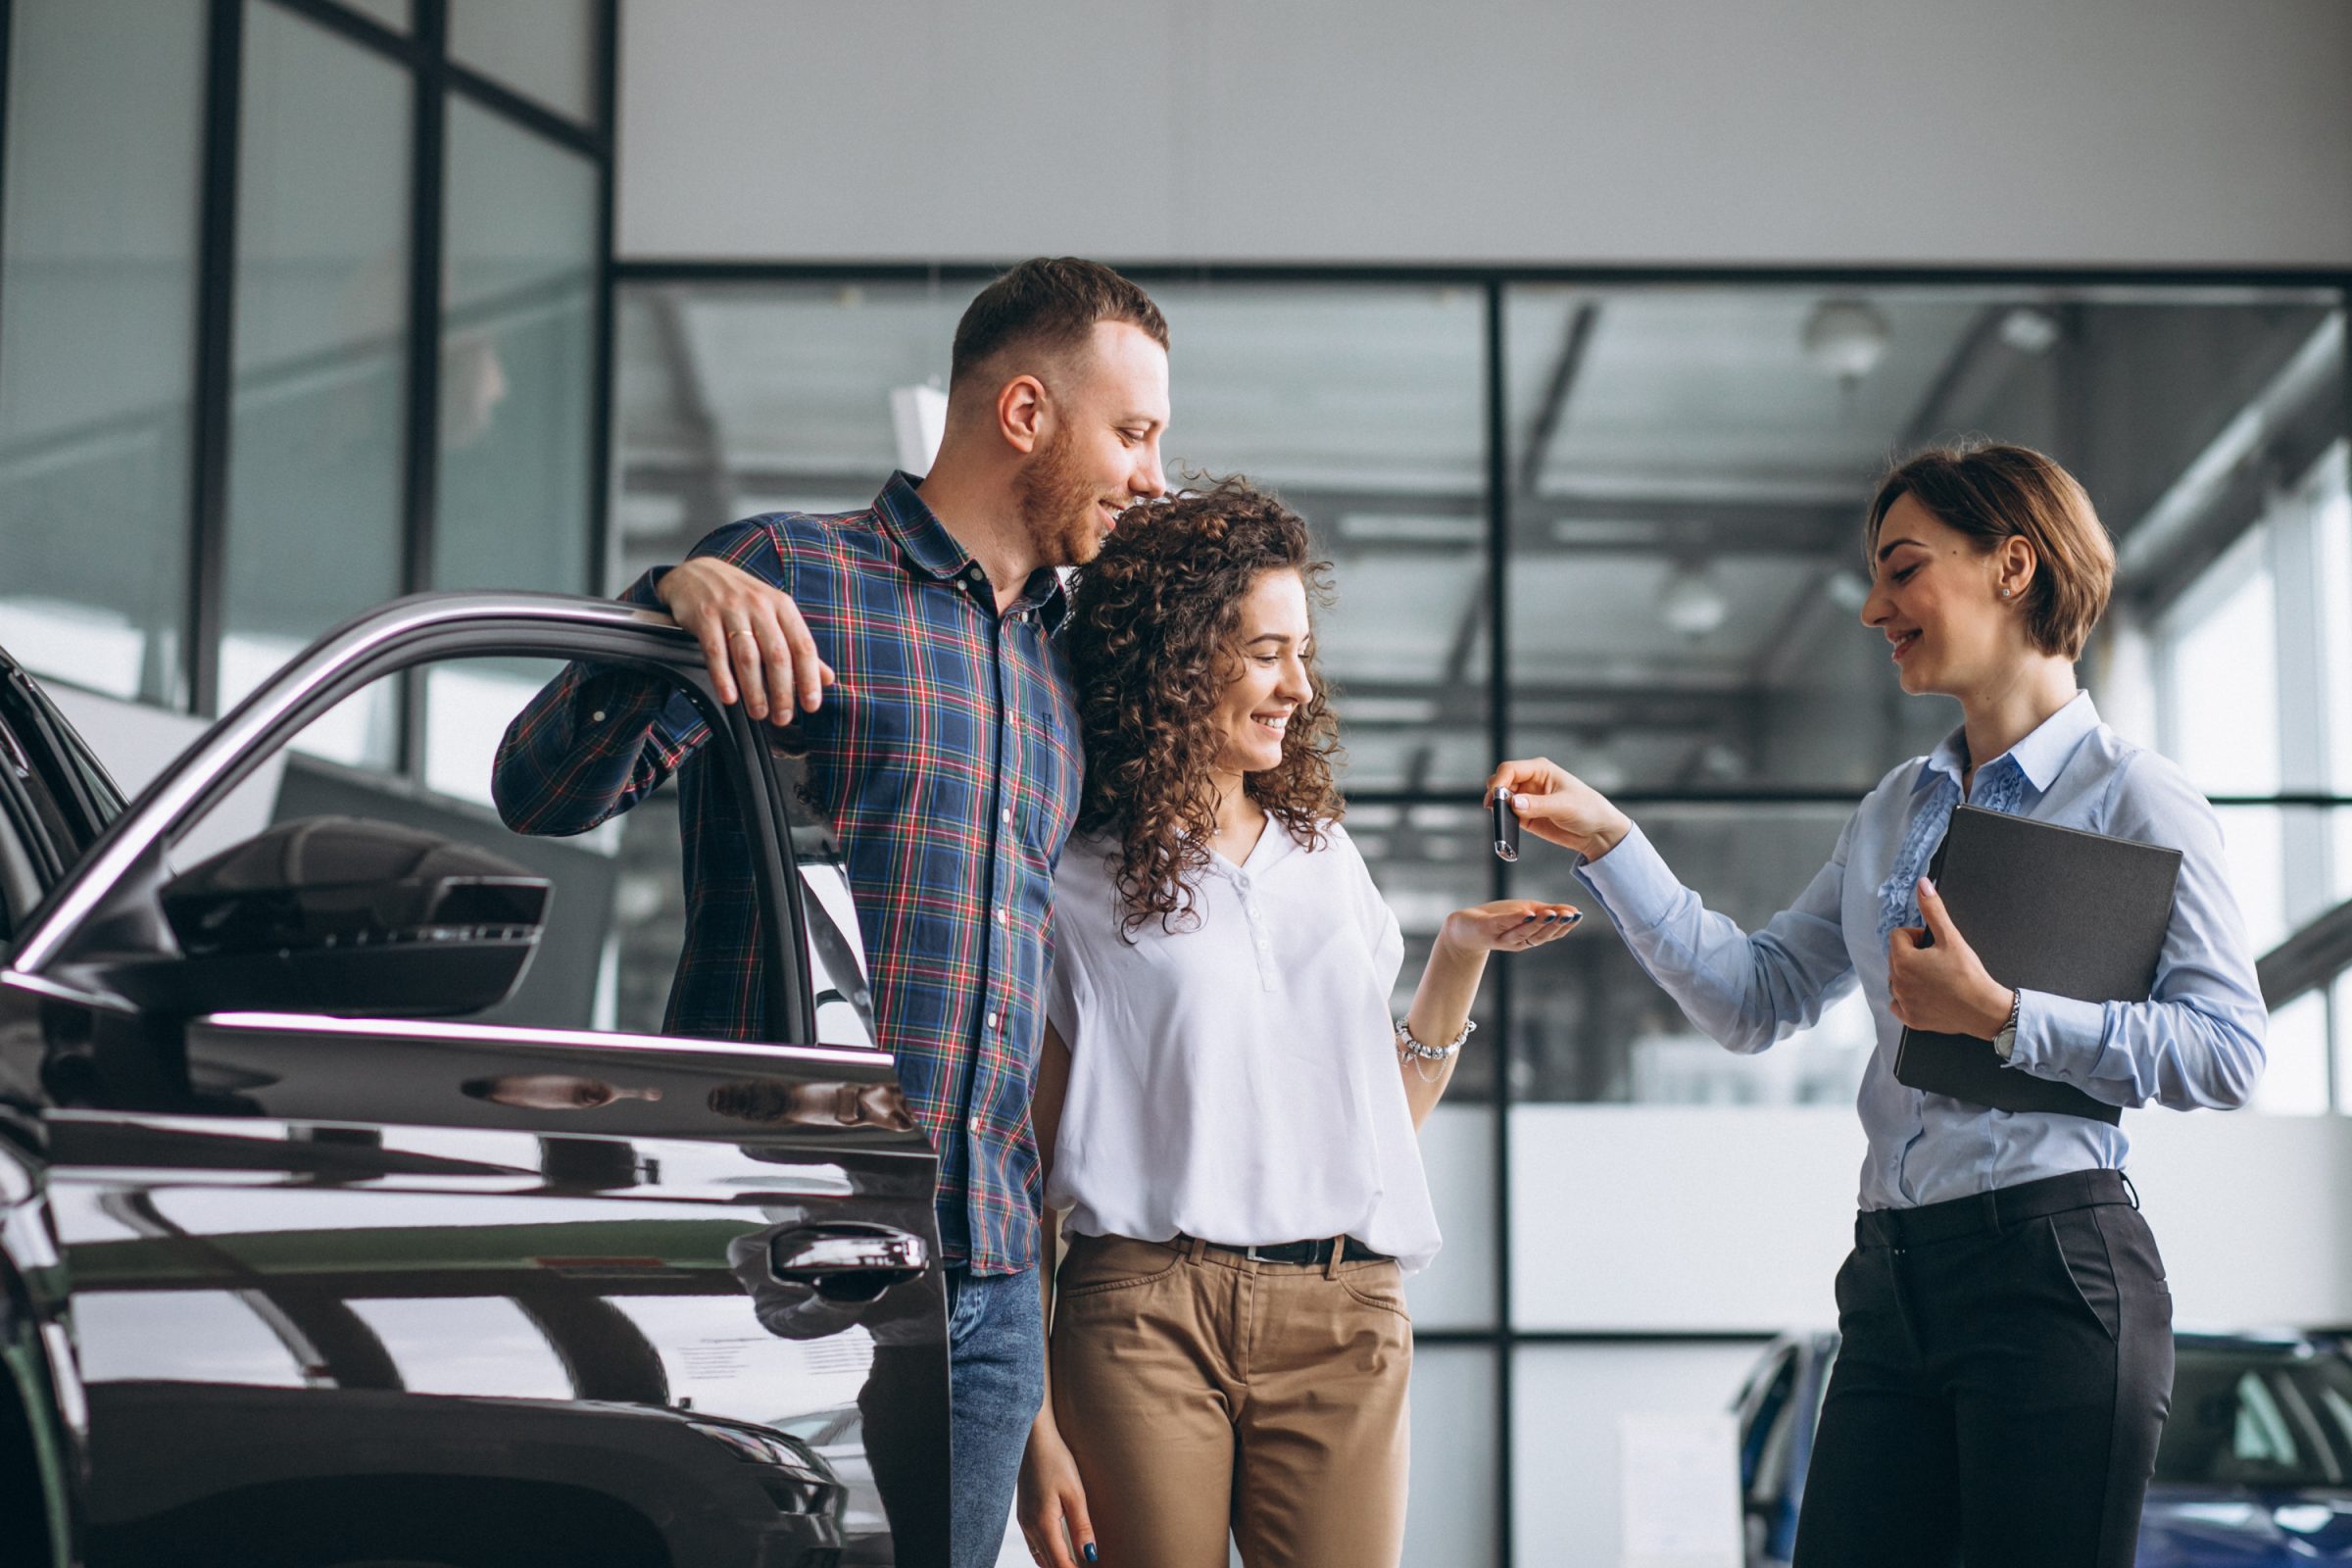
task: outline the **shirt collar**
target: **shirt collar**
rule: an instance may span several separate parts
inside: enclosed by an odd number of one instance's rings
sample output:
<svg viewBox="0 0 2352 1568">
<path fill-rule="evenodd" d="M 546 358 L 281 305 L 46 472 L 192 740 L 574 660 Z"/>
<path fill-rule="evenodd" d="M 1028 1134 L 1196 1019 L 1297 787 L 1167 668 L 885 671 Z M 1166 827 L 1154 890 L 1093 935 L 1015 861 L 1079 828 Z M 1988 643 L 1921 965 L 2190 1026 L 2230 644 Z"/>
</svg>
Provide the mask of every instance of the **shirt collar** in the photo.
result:
<svg viewBox="0 0 2352 1568">
<path fill-rule="evenodd" d="M 918 478 L 897 469 L 876 499 L 873 509 L 909 562 L 926 575 L 981 592 L 993 613 L 994 600 L 984 570 L 941 521 L 917 492 Z M 1009 612 L 1036 610 L 1049 631 L 1058 625 L 1068 606 L 1060 574 L 1051 567 L 1040 567 L 1033 573 Z"/>
<path fill-rule="evenodd" d="M 2082 742 L 2099 726 L 2100 718 L 2089 693 L 2083 690 L 2006 753 L 2036 791 L 2046 791 Z M 1968 761 L 1965 729 L 1956 729 L 1931 754 L 1915 788 L 1926 784 L 1938 775 L 1960 784 Z"/>
</svg>

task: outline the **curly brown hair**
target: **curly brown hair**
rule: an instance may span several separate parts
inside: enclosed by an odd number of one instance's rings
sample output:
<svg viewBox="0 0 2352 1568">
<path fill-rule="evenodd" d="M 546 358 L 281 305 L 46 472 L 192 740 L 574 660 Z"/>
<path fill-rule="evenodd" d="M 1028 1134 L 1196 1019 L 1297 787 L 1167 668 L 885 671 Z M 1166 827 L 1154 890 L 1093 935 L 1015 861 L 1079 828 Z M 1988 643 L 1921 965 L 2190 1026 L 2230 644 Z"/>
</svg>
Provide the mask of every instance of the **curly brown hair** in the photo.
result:
<svg viewBox="0 0 2352 1568">
<path fill-rule="evenodd" d="M 1076 682 L 1087 764 L 1078 831 L 1117 835 L 1115 883 L 1124 906 L 1121 935 L 1127 940 L 1152 917 L 1172 932 L 1179 915 L 1195 919 L 1195 884 L 1208 863 L 1218 797 L 1211 773 L 1224 740 L 1213 719 L 1226 686 L 1239 675 L 1241 604 L 1264 572 L 1295 570 L 1317 606 L 1331 600 L 1330 565 L 1316 555 L 1305 523 L 1271 495 L 1236 475 L 1129 510 L 1098 557 L 1079 571 L 1066 637 Z M 1323 824 L 1343 814 L 1332 764 L 1339 753 L 1336 723 L 1311 639 L 1303 653 L 1311 696 L 1290 718 L 1278 766 L 1244 776 L 1247 794 L 1301 845 L 1321 848 Z"/>
</svg>

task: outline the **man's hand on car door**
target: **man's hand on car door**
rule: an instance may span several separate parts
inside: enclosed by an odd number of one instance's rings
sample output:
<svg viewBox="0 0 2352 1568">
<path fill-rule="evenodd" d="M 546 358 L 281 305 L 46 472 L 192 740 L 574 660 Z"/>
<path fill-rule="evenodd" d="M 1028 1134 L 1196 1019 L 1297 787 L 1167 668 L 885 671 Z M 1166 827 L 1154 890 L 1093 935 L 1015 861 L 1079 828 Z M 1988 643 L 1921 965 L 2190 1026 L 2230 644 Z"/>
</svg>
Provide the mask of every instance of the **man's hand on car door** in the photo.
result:
<svg viewBox="0 0 2352 1568">
<path fill-rule="evenodd" d="M 753 719 L 771 719 L 780 726 L 791 723 L 798 710 L 814 711 L 820 704 L 822 687 L 835 683 L 835 672 L 820 658 L 803 615 L 790 596 L 767 582 L 713 558 L 694 558 L 665 572 L 655 587 L 670 616 L 700 640 L 719 701 L 731 704 L 741 699 Z"/>
</svg>

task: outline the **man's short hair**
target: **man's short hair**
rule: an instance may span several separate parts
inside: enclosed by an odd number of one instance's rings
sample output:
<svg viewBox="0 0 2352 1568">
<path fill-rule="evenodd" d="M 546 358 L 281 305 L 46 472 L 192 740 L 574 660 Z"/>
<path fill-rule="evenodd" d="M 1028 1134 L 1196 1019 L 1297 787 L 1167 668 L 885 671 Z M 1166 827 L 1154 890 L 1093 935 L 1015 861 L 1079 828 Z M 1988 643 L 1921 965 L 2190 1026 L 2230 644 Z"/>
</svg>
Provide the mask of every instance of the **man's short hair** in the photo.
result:
<svg viewBox="0 0 2352 1568">
<path fill-rule="evenodd" d="M 1053 357 L 1086 346 L 1098 321 L 1130 323 L 1147 333 L 1165 350 L 1170 340 L 1167 325 L 1157 307 L 1142 289 L 1107 267 L 1080 258 L 1036 258 L 1018 265 L 989 284 L 970 304 L 957 326 L 953 349 L 951 390 L 1007 349 L 1016 347 Z"/>
<path fill-rule="evenodd" d="M 2111 540 L 2083 487 L 2054 460 L 2026 447 L 1974 440 L 1922 451 L 1889 469 L 1871 502 L 1865 533 L 1866 557 L 1875 557 L 1882 525 L 1889 509 L 1906 493 L 1941 522 L 1967 536 L 1979 554 L 1989 554 L 2010 536 L 2023 537 L 2034 546 L 2039 564 L 2024 604 L 2029 640 L 2042 653 L 2077 661 L 2109 603 L 2116 564 Z"/>
</svg>

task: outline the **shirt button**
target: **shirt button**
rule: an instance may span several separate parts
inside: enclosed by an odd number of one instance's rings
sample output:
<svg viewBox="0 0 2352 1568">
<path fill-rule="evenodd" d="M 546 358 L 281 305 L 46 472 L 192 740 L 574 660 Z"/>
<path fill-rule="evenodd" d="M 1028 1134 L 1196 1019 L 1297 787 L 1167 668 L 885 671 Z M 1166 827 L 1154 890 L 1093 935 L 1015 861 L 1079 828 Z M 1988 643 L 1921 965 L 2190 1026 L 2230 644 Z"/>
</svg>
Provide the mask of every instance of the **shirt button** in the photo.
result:
<svg viewBox="0 0 2352 1568">
<path fill-rule="evenodd" d="M 1002 818 L 1003 822 L 1008 825 L 1013 821 L 1013 811 L 1008 808 L 1002 809 Z"/>
<path fill-rule="evenodd" d="M 993 1032 L 999 1028 L 999 1015 L 996 1011 L 992 1010 L 986 1014 L 986 1028 Z"/>
<path fill-rule="evenodd" d="M 601 723 L 606 721 L 607 715 L 605 710 L 600 710 L 592 712 L 591 716 L 592 722 Z"/>
<path fill-rule="evenodd" d="M 1005 909 L 999 907 L 995 912 L 996 921 L 1001 926 L 1006 924 L 1008 917 Z"/>
<path fill-rule="evenodd" d="M 967 1123 L 969 1131 L 976 1135 L 982 1131 L 982 1116 L 975 1114 L 969 1117 Z"/>
</svg>

